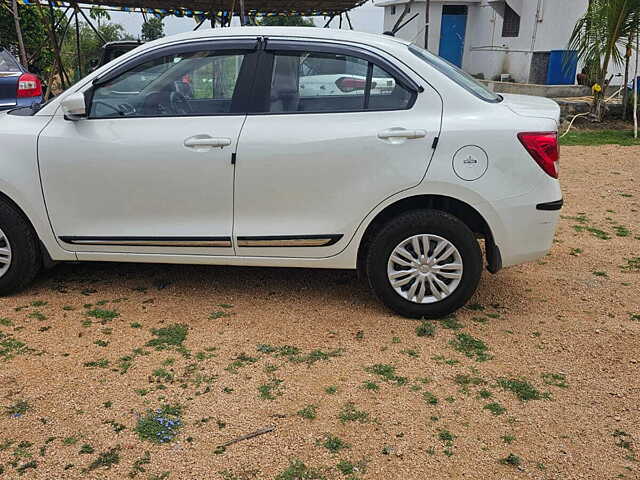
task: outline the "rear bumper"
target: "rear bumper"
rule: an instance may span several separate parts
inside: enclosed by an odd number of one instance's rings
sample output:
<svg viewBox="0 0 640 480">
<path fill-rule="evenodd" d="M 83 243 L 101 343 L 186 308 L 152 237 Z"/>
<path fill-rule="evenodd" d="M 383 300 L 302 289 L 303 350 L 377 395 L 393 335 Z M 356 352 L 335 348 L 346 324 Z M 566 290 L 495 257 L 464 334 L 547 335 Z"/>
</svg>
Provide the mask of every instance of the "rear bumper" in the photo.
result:
<svg viewBox="0 0 640 480">
<path fill-rule="evenodd" d="M 545 256 L 552 247 L 563 202 L 562 200 L 548 200 L 562 198 L 559 184 L 556 180 L 546 182 L 538 188 L 527 194 L 502 200 L 493 204 L 493 220 L 488 220 L 494 238 L 495 248 L 499 255 L 502 267 L 506 267 L 533 261 Z M 489 241 L 489 248 L 493 246 Z M 493 268 L 497 266 L 495 260 Z"/>
<path fill-rule="evenodd" d="M 5 102 L 0 102 L 0 111 L 13 109 L 16 108 L 29 107 L 34 104 L 41 103 L 43 99 L 40 95 L 39 97 L 17 98 L 15 103 Z"/>
</svg>

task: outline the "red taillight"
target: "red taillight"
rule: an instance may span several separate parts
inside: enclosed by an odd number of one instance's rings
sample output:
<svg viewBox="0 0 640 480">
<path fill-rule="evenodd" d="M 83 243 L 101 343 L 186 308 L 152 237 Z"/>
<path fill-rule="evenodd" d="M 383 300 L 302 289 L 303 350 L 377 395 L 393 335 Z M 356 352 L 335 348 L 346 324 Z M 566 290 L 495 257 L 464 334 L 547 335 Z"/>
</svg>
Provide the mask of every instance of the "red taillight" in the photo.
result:
<svg viewBox="0 0 640 480">
<path fill-rule="evenodd" d="M 42 95 L 42 87 L 40 79 L 35 75 L 28 73 L 23 73 L 19 78 L 18 83 L 17 98 L 37 97 Z"/>
<path fill-rule="evenodd" d="M 361 90 L 365 90 L 366 86 L 366 79 L 357 78 L 351 77 L 342 77 L 335 82 L 335 83 L 338 88 L 343 92 L 347 93 L 356 91 Z M 372 84 L 372 88 L 374 88 L 376 84 Z"/>
<path fill-rule="evenodd" d="M 525 148 L 542 169 L 549 175 L 554 178 L 558 178 L 559 174 L 559 160 L 560 156 L 558 138 L 557 132 L 543 132 L 541 133 L 519 133 L 518 138 Z"/>
</svg>

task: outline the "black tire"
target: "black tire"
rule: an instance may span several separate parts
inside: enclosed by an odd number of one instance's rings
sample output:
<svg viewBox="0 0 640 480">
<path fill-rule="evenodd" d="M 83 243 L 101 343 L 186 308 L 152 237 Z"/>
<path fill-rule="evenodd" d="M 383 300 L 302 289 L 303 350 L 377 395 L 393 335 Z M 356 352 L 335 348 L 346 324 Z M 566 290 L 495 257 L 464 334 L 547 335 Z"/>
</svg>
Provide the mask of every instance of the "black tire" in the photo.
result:
<svg viewBox="0 0 640 480">
<path fill-rule="evenodd" d="M 0 228 L 9 244 L 11 249 L 11 259 L 8 270 L 0 278 L 0 295 L 7 295 L 21 290 L 33 281 L 40 270 L 42 264 L 38 239 L 32 227 L 22 214 L 6 201 L 0 200 Z M 6 247 L 5 239 L 1 239 L 0 247 Z"/>
<path fill-rule="evenodd" d="M 462 222 L 454 216 L 438 210 L 415 210 L 403 214 L 385 224 L 376 234 L 369 247 L 366 259 L 367 276 L 371 288 L 380 300 L 389 308 L 400 315 L 411 318 L 439 318 L 449 315 L 464 305 L 476 291 L 483 268 L 483 260 L 480 248 L 473 232 Z M 387 265 L 392 252 L 402 241 L 419 234 L 430 234 L 437 235 L 449 241 L 458 249 L 464 266 L 460 283 L 453 292 L 442 300 L 431 303 L 418 303 L 404 299 L 392 286 L 387 275 Z"/>
</svg>

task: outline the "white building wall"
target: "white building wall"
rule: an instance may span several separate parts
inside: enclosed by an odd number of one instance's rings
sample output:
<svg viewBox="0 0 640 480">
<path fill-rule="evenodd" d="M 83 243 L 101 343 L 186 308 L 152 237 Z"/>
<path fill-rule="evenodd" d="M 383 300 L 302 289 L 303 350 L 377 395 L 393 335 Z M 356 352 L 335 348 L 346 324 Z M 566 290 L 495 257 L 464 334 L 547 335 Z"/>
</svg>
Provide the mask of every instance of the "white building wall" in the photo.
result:
<svg viewBox="0 0 640 480">
<path fill-rule="evenodd" d="M 466 5 L 468 9 L 467 25 L 462 68 L 472 74 L 482 74 L 486 79 L 491 79 L 508 72 L 517 82 L 529 82 L 530 78 L 533 53 L 567 49 L 569 38 L 577 21 L 586 11 L 588 0 L 522 0 L 520 31 L 518 37 L 502 37 L 504 2 L 492 0 L 431 0 L 430 13 L 430 23 L 428 31 L 428 50 L 439 54 L 442 14 L 444 5 Z M 404 19 L 420 11 L 420 16 L 399 32 L 398 36 L 424 47 L 425 16 L 426 4 L 424 0 L 416 0 L 412 6 L 412 13 Z M 385 7 L 385 31 L 392 28 L 408 0 L 379 0 L 377 4 Z M 610 69 L 612 73 L 620 73 L 625 68 L 612 65 Z M 391 15 L 391 3 L 396 5 L 396 16 Z"/>
</svg>

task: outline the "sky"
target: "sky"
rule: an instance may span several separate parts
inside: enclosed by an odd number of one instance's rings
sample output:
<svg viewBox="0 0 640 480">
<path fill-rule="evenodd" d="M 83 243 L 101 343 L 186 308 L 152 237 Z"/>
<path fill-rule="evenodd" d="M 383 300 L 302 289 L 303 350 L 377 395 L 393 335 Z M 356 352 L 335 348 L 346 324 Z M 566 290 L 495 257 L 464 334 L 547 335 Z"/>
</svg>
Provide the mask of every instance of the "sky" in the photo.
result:
<svg viewBox="0 0 640 480">
<path fill-rule="evenodd" d="M 383 25 L 384 9 L 379 7 L 374 6 L 372 0 L 349 13 L 355 30 L 375 33 L 382 33 Z M 126 31 L 135 37 L 139 37 L 143 20 L 141 13 L 132 13 L 110 12 L 111 16 L 112 22 L 122 24 Z M 193 30 L 195 26 L 195 20 L 187 18 L 179 18 L 171 16 L 164 19 L 165 33 L 168 36 Z M 316 17 L 314 20 L 318 26 L 324 26 L 327 20 L 322 17 Z M 335 18 L 330 26 L 337 29 L 339 25 L 339 20 Z M 343 22 L 343 28 L 349 28 L 345 19 Z M 201 29 L 205 28 L 204 24 Z"/>
</svg>

